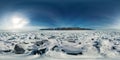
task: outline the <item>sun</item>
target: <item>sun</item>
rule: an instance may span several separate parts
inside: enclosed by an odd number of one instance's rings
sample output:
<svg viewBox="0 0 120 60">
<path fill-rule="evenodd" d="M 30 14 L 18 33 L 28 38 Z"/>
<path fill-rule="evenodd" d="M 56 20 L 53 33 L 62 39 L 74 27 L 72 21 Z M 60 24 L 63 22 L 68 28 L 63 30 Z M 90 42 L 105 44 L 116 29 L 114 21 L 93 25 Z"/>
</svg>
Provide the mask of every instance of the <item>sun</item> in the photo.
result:
<svg viewBox="0 0 120 60">
<path fill-rule="evenodd" d="M 1 25 L 1 29 L 6 30 L 10 30 L 15 31 L 20 30 L 24 30 L 28 29 L 28 27 L 32 26 L 30 24 L 30 20 L 28 16 L 24 13 L 20 12 L 22 13 L 18 12 L 9 12 L 11 13 L 7 13 L 3 15 L 2 20 L 0 23 Z"/>
<path fill-rule="evenodd" d="M 17 15 L 13 16 L 11 18 L 12 29 L 22 29 L 23 28 L 29 23 L 27 19 L 21 16 Z"/>
<path fill-rule="evenodd" d="M 8 14 L 4 17 L 3 21 L 4 19 L 3 26 L 4 26 L 6 30 L 20 30 L 24 29 L 28 26 L 30 21 L 29 21 L 28 17 L 25 16 L 25 14 L 18 13 L 14 13 L 12 14 Z"/>
</svg>

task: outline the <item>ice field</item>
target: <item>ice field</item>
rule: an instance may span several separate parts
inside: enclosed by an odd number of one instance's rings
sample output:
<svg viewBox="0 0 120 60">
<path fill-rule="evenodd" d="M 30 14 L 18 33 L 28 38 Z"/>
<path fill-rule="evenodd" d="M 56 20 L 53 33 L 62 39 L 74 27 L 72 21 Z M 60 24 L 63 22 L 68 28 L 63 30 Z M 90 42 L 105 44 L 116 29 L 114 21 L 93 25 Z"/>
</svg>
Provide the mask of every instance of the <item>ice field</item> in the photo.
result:
<svg viewBox="0 0 120 60">
<path fill-rule="evenodd" d="M 55 60 L 111 60 L 116 59 L 114 60 L 119 60 L 120 52 L 120 31 L 116 30 L 110 30 L 112 31 L 104 30 L 84 30 L 85 31 L 77 30 L 59 31 L 55 30 L 51 31 L 41 30 L 43 31 L 30 31 L 18 32 L 0 31 L 0 60 L 35 60 Z"/>
</svg>

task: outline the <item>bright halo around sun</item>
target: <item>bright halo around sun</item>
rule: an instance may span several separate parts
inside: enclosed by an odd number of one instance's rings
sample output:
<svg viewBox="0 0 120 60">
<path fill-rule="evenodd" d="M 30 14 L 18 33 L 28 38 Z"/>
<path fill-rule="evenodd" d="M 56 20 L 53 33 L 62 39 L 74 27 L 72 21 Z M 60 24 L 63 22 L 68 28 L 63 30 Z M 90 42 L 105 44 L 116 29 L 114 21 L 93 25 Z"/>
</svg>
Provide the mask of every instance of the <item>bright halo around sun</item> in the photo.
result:
<svg viewBox="0 0 120 60">
<path fill-rule="evenodd" d="M 6 14 L 3 18 L 4 22 L 3 20 L 2 25 L 4 28 L 4 29 L 9 30 L 23 30 L 28 27 L 30 21 L 29 20 L 24 14 L 20 13 L 8 13 L 10 14 Z"/>
<path fill-rule="evenodd" d="M 12 17 L 11 17 L 12 29 L 22 29 L 23 28 L 29 23 L 27 19 L 23 17 L 18 15 L 17 17 L 17 15 Z"/>
</svg>

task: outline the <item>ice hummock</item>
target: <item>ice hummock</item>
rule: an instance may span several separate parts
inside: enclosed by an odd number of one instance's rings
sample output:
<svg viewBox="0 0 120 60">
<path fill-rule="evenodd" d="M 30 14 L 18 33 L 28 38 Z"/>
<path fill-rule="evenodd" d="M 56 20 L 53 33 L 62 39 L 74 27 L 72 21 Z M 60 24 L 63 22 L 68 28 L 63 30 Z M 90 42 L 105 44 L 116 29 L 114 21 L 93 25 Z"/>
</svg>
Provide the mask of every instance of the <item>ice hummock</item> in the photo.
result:
<svg viewBox="0 0 120 60">
<path fill-rule="evenodd" d="M 18 58 L 23 57 L 26 59 L 37 59 L 41 58 L 45 59 L 50 58 L 53 60 L 54 58 L 57 59 L 85 59 L 89 58 L 93 59 L 114 58 L 119 58 L 120 54 L 120 31 L 99 31 L 93 30 L 89 31 L 87 30 L 85 31 L 40 31 L 22 32 L 0 32 L 0 55 L 1 55 L 0 59 L 4 59 L 5 58 L 1 58 L 5 56 L 12 59 L 13 58 L 17 59 Z M 18 47 L 17 47 L 19 51 L 15 50 L 15 46 L 17 45 L 20 46 L 20 47 L 22 50 L 22 53 L 19 52 L 21 51 Z M 16 52 L 21 54 L 17 54 L 15 53 Z M 14 57 L 18 57 L 16 58 Z M 6 57 L 5 59 L 7 59 Z"/>
</svg>

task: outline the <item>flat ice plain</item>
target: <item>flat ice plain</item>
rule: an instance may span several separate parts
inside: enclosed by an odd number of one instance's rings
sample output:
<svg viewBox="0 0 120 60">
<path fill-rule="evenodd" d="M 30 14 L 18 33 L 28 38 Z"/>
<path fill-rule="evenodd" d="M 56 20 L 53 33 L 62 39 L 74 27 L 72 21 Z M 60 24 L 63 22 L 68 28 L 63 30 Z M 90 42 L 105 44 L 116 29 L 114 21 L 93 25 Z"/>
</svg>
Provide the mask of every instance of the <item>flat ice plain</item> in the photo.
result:
<svg viewBox="0 0 120 60">
<path fill-rule="evenodd" d="M 64 31 L 66 30 L 58 31 L 57 30 L 51 31 L 44 30 L 40 31 L 32 31 L 14 32 L 4 31 L 0 31 L 0 60 L 35 60 L 119 60 L 120 58 L 120 31 L 118 30 L 83 30 L 85 31 L 77 30 L 72 30 Z"/>
</svg>

